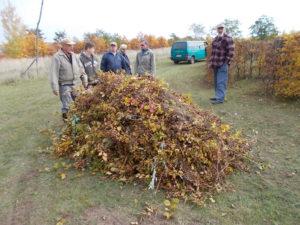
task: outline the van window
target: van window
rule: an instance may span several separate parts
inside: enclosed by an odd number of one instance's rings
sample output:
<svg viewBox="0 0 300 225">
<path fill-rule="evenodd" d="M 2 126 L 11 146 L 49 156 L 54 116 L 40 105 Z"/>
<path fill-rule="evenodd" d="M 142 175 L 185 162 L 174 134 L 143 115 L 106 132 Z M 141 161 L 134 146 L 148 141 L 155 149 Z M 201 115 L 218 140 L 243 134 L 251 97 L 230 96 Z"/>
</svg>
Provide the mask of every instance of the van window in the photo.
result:
<svg viewBox="0 0 300 225">
<path fill-rule="evenodd" d="M 186 49 L 186 47 L 187 43 L 185 42 L 176 42 L 178 43 L 174 43 L 172 47 L 174 48 L 172 49 L 180 49 L 181 50 Z"/>
</svg>

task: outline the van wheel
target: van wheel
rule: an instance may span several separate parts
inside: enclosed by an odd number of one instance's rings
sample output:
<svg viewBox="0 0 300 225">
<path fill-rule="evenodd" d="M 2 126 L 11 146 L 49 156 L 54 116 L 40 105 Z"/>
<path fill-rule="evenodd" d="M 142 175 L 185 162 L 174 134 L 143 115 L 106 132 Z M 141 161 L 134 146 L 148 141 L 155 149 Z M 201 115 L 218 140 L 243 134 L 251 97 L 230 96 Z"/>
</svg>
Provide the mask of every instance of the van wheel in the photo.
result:
<svg viewBox="0 0 300 225">
<path fill-rule="evenodd" d="M 179 61 L 174 61 L 174 64 L 179 64 Z"/>
<path fill-rule="evenodd" d="M 189 61 L 190 64 L 194 64 L 195 63 L 195 59 L 193 55 Z"/>
</svg>

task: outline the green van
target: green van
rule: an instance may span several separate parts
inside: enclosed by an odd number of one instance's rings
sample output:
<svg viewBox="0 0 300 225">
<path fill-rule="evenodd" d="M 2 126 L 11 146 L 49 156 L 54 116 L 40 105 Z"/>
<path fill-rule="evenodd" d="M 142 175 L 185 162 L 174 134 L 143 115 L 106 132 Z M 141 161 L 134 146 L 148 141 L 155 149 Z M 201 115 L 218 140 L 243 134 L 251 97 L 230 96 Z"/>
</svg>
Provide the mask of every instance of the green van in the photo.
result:
<svg viewBox="0 0 300 225">
<path fill-rule="evenodd" d="M 178 41 L 173 44 L 171 50 L 171 60 L 176 64 L 177 64 L 182 61 L 186 61 L 190 63 L 191 64 L 195 63 L 197 61 L 203 60 L 205 59 L 207 54 L 206 51 L 206 43 L 203 41 Z"/>
</svg>

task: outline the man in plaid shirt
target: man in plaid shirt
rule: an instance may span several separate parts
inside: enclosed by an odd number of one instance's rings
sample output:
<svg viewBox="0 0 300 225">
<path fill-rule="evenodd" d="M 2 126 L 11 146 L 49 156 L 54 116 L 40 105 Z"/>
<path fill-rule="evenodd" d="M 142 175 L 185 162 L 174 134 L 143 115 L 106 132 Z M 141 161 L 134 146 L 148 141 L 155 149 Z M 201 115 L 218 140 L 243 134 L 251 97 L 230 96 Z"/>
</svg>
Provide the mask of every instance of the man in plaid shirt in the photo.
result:
<svg viewBox="0 0 300 225">
<path fill-rule="evenodd" d="M 227 88 L 228 76 L 228 68 L 234 55 L 234 44 L 233 40 L 229 35 L 225 33 L 225 28 L 223 24 L 219 24 L 217 28 L 218 35 L 213 39 L 212 46 L 212 52 L 211 57 L 209 63 L 210 68 L 214 69 L 214 79 L 215 93 L 215 97 L 210 99 L 212 104 L 219 104 L 224 102 L 225 97 Z"/>
</svg>

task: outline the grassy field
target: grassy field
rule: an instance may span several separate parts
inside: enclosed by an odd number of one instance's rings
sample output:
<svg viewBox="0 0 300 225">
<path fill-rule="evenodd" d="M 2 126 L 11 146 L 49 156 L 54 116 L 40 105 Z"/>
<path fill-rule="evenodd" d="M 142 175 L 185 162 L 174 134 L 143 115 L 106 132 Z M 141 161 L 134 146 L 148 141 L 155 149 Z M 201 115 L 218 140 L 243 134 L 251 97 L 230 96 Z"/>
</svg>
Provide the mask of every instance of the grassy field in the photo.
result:
<svg viewBox="0 0 300 225">
<path fill-rule="evenodd" d="M 59 112 L 60 106 L 58 98 L 52 95 L 47 78 L 38 79 L 0 85 L 0 98 L 1 102 L 0 113 L 0 225 L 21 224 L 43 225 L 50 224 L 128 224 L 137 220 L 137 214 L 141 212 L 146 201 L 153 206 L 162 207 L 163 193 L 155 194 L 134 184 L 124 185 L 122 183 L 105 180 L 101 175 L 86 171 L 82 172 L 71 169 L 58 168 L 54 164 L 63 160 L 53 157 L 50 149 L 51 143 L 47 129 L 59 129 L 64 125 L 61 121 Z M 167 59 L 158 63 L 158 77 L 164 80 L 174 89 L 180 92 L 190 94 L 193 98 L 194 102 L 218 115 L 225 121 L 232 124 L 234 128 L 242 130 L 250 138 L 255 141 L 252 152 L 258 162 L 252 166 L 249 172 L 235 174 L 228 179 L 227 185 L 230 190 L 214 196 L 215 203 L 209 202 L 203 208 L 187 203 L 181 203 L 173 220 L 168 223 L 157 216 L 141 224 L 177 224 L 260 225 L 295 225 L 300 223 L 300 181 L 299 177 L 300 167 L 300 102 L 284 102 L 266 97 L 258 90 L 257 84 L 252 81 L 242 81 L 229 90 L 226 104 L 214 106 L 210 105 L 208 100 L 213 94 L 212 90 L 202 84 L 205 68 L 205 63 L 198 63 L 194 65 L 174 65 Z M 62 180 L 59 173 L 66 173 L 66 178 Z"/>
</svg>

